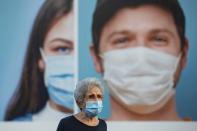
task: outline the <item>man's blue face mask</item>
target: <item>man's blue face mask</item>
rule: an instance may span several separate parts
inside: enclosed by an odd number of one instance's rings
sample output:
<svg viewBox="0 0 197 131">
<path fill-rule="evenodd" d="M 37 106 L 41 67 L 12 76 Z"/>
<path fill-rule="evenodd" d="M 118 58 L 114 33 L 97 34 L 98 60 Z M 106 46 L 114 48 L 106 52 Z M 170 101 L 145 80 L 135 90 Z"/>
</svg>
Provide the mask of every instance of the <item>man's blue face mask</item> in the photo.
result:
<svg viewBox="0 0 197 131">
<path fill-rule="evenodd" d="M 87 101 L 86 104 L 85 110 L 84 110 L 86 114 L 90 117 L 94 117 L 98 115 L 102 110 L 103 107 L 102 102 L 103 101 Z"/>
<path fill-rule="evenodd" d="M 47 57 L 49 56 L 45 56 L 42 49 L 40 49 L 42 56 L 45 62 L 45 70 L 44 75 L 45 85 L 47 88 L 50 98 L 57 104 L 65 107 L 71 109 L 73 109 L 74 103 L 74 96 L 73 98 L 74 90 L 74 56 L 72 55 L 53 56 Z"/>
</svg>

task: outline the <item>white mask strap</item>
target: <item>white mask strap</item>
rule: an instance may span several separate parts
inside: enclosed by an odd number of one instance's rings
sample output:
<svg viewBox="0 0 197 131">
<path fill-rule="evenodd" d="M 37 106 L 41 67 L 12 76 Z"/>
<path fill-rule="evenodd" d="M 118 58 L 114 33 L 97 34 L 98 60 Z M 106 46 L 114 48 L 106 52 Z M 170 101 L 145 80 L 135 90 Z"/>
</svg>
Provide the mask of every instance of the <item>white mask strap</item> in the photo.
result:
<svg viewBox="0 0 197 131">
<path fill-rule="evenodd" d="M 102 54 L 98 55 L 100 57 L 98 58 L 104 59 L 104 55 Z"/>
<path fill-rule="evenodd" d="M 44 52 L 42 48 L 39 48 L 41 55 L 44 60 L 45 62 L 46 60 L 46 58 Z"/>
<path fill-rule="evenodd" d="M 183 52 L 180 52 L 179 57 L 178 55 L 179 60 L 180 60 L 183 54 Z"/>
</svg>

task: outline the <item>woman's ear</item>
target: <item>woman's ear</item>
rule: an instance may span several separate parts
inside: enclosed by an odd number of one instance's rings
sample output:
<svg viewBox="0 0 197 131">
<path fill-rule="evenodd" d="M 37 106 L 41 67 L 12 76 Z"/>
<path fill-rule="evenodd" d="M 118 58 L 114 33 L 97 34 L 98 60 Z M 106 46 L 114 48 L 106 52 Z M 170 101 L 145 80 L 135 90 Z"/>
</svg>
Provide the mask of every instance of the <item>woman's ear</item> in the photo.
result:
<svg viewBox="0 0 197 131">
<path fill-rule="evenodd" d="M 102 73 L 102 65 L 100 60 L 94 50 L 94 46 L 92 43 L 89 47 L 90 52 L 93 60 L 95 69 L 97 73 Z"/>
<path fill-rule="evenodd" d="M 38 61 L 38 66 L 40 70 L 40 71 L 44 72 L 45 68 L 45 63 L 43 59 L 41 57 Z"/>
<path fill-rule="evenodd" d="M 80 109 L 83 110 L 85 107 L 85 103 L 84 102 L 82 103 L 76 102 Z"/>
<path fill-rule="evenodd" d="M 181 66 L 182 70 L 183 69 L 186 67 L 187 59 L 188 52 L 189 46 L 189 41 L 186 37 L 185 39 L 185 45 L 182 52 Z"/>
</svg>

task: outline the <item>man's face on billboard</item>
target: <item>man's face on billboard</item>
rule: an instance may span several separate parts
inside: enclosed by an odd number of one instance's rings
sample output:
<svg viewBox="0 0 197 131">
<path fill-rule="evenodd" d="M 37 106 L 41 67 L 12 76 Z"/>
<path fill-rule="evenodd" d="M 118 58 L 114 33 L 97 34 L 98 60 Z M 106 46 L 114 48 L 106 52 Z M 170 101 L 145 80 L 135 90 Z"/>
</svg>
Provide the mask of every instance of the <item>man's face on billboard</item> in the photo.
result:
<svg viewBox="0 0 197 131">
<path fill-rule="evenodd" d="M 160 8 L 161 7 L 146 5 L 148 6 L 141 6 L 137 8 L 124 8 L 118 11 L 114 17 L 112 17 L 110 21 L 106 24 L 101 33 L 100 41 L 99 46 L 99 51 L 101 54 L 108 51 L 119 49 L 128 48 L 132 48 L 138 46 L 143 46 L 170 54 L 174 56 L 178 56 L 180 52 L 181 48 L 181 44 L 175 24 L 173 18 L 170 13 Z"/>
<path fill-rule="evenodd" d="M 181 52 L 181 43 L 176 26 L 174 20 L 172 16 L 169 12 L 165 10 L 160 7 L 153 5 L 145 5 L 135 8 L 124 8 L 119 10 L 107 23 L 103 28 L 101 33 L 99 47 L 99 56 L 106 52 L 119 49 L 132 48 L 142 46 L 166 53 L 170 55 L 178 57 Z M 175 83 L 177 83 L 181 71 L 185 66 L 186 62 L 187 48 L 188 46 L 186 42 L 186 46 L 182 53 L 183 57 L 182 57 L 179 65 L 175 74 Z M 95 68 L 98 73 L 102 73 L 104 72 L 102 59 L 100 59 L 94 54 L 92 48 L 91 52 L 94 60 Z"/>
</svg>

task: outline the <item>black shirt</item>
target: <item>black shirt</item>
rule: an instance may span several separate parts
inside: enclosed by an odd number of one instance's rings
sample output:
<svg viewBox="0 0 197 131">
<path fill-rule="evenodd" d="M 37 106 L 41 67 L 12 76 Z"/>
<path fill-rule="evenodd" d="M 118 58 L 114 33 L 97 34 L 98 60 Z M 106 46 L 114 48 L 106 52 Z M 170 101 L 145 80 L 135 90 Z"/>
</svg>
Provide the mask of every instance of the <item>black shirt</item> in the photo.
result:
<svg viewBox="0 0 197 131">
<path fill-rule="evenodd" d="M 57 131 L 107 131 L 107 126 L 104 120 L 100 119 L 99 120 L 99 124 L 96 126 L 89 126 L 81 122 L 72 115 L 72 116 L 67 117 L 62 119 L 59 124 L 57 128 Z"/>
</svg>

